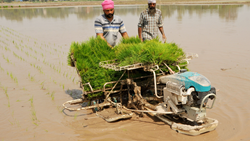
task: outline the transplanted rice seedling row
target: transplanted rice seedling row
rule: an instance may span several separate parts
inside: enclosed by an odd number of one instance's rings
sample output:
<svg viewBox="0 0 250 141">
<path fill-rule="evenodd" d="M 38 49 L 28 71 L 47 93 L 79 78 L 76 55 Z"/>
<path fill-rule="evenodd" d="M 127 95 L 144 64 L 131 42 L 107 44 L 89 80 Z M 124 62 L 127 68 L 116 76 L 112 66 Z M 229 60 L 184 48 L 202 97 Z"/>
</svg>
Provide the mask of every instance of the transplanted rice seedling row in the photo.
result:
<svg viewBox="0 0 250 141">
<path fill-rule="evenodd" d="M 31 104 L 31 109 L 32 117 L 32 121 L 34 125 L 38 126 L 38 122 L 37 118 L 36 113 L 33 102 L 33 95 L 32 98 L 29 99 L 29 100 Z"/>
<path fill-rule="evenodd" d="M 1 87 L 4 91 L 4 93 L 8 101 L 8 105 L 6 106 L 10 107 L 10 104 L 8 92 L 8 88 L 1 85 L 0 84 Z"/>
<path fill-rule="evenodd" d="M 104 83 L 118 80 L 123 72 L 115 71 L 107 69 L 101 68 L 98 63 L 102 61 L 112 60 L 116 59 L 118 64 L 121 66 L 131 65 L 137 63 L 142 63 L 146 65 L 163 65 L 163 63 L 168 64 L 175 72 L 179 69 L 173 64 L 179 63 L 184 57 L 185 59 L 185 54 L 182 49 L 178 47 L 175 43 L 167 43 L 163 44 L 157 39 L 149 41 L 143 42 L 137 37 L 133 37 L 126 39 L 122 39 L 120 44 L 113 49 L 110 48 L 105 41 L 100 38 L 95 38 L 91 37 L 88 41 L 81 43 L 72 42 L 70 50 L 68 57 L 68 61 L 69 65 L 72 65 L 71 59 L 71 55 L 73 55 L 76 62 L 76 66 L 79 71 L 83 84 L 90 82 L 94 90 L 101 89 Z M 138 74 L 134 74 L 137 76 L 143 75 L 143 72 Z M 85 87 L 85 90 L 89 91 L 89 87 Z M 167 72 L 167 69 L 163 70 Z M 186 68 L 185 66 L 181 68 Z M 124 78 L 127 76 L 125 74 Z"/>
<path fill-rule="evenodd" d="M 6 28 L 2 29 L 3 32 L 4 30 L 4 36 L 9 38 L 8 40 L 4 39 L 3 44 L 12 45 L 11 48 L 13 50 L 11 54 L 20 60 L 30 64 L 30 66 L 31 66 L 38 70 L 41 74 L 44 74 L 48 77 L 52 77 L 45 74 L 47 73 L 42 71 L 42 67 L 44 68 L 44 67 L 39 65 L 39 66 L 35 65 L 33 58 L 37 61 L 41 61 L 44 64 L 48 66 L 56 72 L 64 76 L 61 72 L 63 70 L 68 73 L 70 73 L 64 70 L 68 70 L 73 69 L 68 67 L 59 61 L 58 63 L 52 63 L 46 62 L 45 57 L 45 55 L 47 59 L 47 55 L 50 54 L 54 57 L 60 54 L 61 55 L 62 53 L 57 47 L 56 45 L 46 44 L 42 42 L 39 43 L 37 39 L 34 39 L 30 37 L 20 34 L 14 30 L 10 30 Z M 57 83 L 56 80 L 51 79 L 51 81 L 55 82 L 56 85 L 58 85 L 63 89 L 65 89 L 65 84 Z M 37 81 L 35 81 L 34 75 L 28 75 L 30 81 L 37 83 L 41 83 Z M 53 101 L 55 92 L 50 92 L 50 96 Z M 49 90 L 44 87 L 44 86 L 45 85 L 41 85 L 43 90 Z M 32 60 L 27 58 L 28 57 L 32 57 Z M 6 47 L 7 51 L 12 51 L 7 48 Z M 67 79 L 71 79 L 71 77 L 66 77 Z M 19 54 L 18 50 L 22 50 Z M 39 59 L 40 55 L 42 59 Z M 25 55 L 27 56 L 25 59 Z M 26 61 L 24 60 L 28 60 L 28 62 Z M 63 46 L 59 47 L 62 48 L 62 47 Z M 71 82 L 71 81 L 72 80 L 68 81 Z"/>
</svg>

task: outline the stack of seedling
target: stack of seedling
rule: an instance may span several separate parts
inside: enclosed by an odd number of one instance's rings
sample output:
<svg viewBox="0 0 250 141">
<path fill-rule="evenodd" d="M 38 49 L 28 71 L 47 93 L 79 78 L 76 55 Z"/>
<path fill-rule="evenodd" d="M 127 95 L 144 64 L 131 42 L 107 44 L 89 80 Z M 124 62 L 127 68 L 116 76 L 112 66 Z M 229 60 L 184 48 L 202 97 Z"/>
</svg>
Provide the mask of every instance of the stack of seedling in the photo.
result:
<svg viewBox="0 0 250 141">
<path fill-rule="evenodd" d="M 122 39 L 120 43 L 113 49 L 110 48 L 105 41 L 100 38 L 95 38 L 91 37 L 88 41 L 81 43 L 77 43 L 73 42 L 71 45 L 70 52 L 68 58 L 70 65 L 73 65 L 72 58 L 73 55 L 76 65 L 75 67 L 77 68 L 82 79 L 82 84 L 90 82 L 94 90 L 102 89 L 104 83 L 118 80 L 123 72 L 119 72 L 108 69 L 101 68 L 98 63 L 102 61 L 112 60 L 116 59 L 119 66 L 123 66 L 130 65 L 137 63 L 142 63 L 146 65 L 155 65 L 164 66 L 163 63 L 167 64 L 175 71 L 177 71 L 177 67 L 175 65 L 180 63 L 185 57 L 185 54 L 182 49 L 178 47 L 175 43 L 162 43 L 157 39 L 149 41 L 143 42 L 137 37 L 131 37 L 127 39 Z M 90 90 L 89 87 L 85 87 L 86 92 Z M 167 69 L 163 70 L 167 72 Z M 181 68 L 186 68 L 185 66 Z"/>
</svg>

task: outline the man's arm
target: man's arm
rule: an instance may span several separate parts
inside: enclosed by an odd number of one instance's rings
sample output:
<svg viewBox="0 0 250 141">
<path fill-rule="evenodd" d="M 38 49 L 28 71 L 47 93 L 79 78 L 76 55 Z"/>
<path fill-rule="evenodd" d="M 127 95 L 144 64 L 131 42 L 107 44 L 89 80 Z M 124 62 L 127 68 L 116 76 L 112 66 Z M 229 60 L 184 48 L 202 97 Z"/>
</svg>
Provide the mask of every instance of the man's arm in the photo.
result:
<svg viewBox="0 0 250 141">
<path fill-rule="evenodd" d="M 128 32 L 123 32 L 125 33 L 121 33 L 122 37 L 125 38 L 129 38 L 128 34 L 126 33 Z"/>
<path fill-rule="evenodd" d="M 160 10 L 159 13 L 160 11 L 159 16 L 159 18 L 157 23 L 158 25 L 158 27 L 162 35 L 162 38 L 164 42 L 165 43 L 167 39 L 164 32 L 163 28 L 162 15 Z"/>
<path fill-rule="evenodd" d="M 96 36 L 100 36 L 100 38 L 106 41 L 108 46 L 112 48 L 113 48 L 106 40 L 103 35 L 103 33 L 96 33 Z"/>
<path fill-rule="evenodd" d="M 143 15 L 141 12 L 138 25 L 138 35 L 142 42 L 143 42 L 142 34 L 143 20 Z"/>
<path fill-rule="evenodd" d="M 164 43 L 165 43 L 167 39 L 164 32 L 163 27 L 164 26 L 160 27 L 159 28 L 160 32 L 161 32 Z"/>
<path fill-rule="evenodd" d="M 138 27 L 138 35 L 142 42 L 143 42 L 142 35 L 142 27 Z"/>
<path fill-rule="evenodd" d="M 121 18 L 121 23 L 119 29 L 119 31 L 122 37 L 125 38 L 129 38 L 129 37 L 126 30 L 125 25 L 122 20 Z"/>
<path fill-rule="evenodd" d="M 100 36 L 100 38 L 106 41 L 108 46 L 112 48 L 113 48 L 107 41 L 104 37 L 103 34 L 103 30 L 102 25 L 100 19 L 97 18 L 95 21 L 94 28 L 95 26 L 96 37 Z"/>
</svg>

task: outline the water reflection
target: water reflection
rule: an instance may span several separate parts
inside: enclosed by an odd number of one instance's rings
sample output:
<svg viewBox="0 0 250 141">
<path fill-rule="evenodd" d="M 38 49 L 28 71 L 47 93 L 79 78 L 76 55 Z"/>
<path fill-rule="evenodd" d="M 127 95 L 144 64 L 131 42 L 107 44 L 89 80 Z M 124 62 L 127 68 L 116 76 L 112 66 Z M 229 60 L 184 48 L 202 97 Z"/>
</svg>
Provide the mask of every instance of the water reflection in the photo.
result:
<svg viewBox="0 0 250 141">
<path fill-rule="evenodd" d="M 101 7 L 64 7 L 62 8 L 44 8 L 22 9 L 4 9 L 0 10 L 0 18 L 4 17 L 8 20 L 21 22 L 24 18 L 30 19 L 39 17 L 46 18 L 52 18 L 57 19 L 55 18 L 66 19 L 70 14 L 74 14 L 77 15 L 78 19 L 86 20 L 88 19 L 92 19 L 98 16 L 103 12 Z M 218 14 L 221 19 L 230 20 L 237 20 L 238 10 L 244 6 L 242 5 L 162 5 L 157 8 L 161 9 L 163 17 L 170 17 L 177 13 L 177 17 L 181 22 L 183 15 L 188 14 L 191 16 L 195 14 L 199 15 L 200 18 L 204 14 Z M 120 16 L 127 15 L 132 14 L 130 15 L 135 15 L 139 16 L 139 14 L 147 7 L 145 6 L 117 6 L 115 9 L 116 14 Z"/>
</svg>

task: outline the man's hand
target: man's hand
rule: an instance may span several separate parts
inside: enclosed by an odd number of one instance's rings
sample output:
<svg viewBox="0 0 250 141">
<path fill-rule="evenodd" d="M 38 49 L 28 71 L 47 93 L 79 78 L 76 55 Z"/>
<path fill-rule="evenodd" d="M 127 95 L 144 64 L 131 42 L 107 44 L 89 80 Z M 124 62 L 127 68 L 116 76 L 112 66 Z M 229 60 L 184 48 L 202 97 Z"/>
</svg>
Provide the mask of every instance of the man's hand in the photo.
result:
<svg viewBox="0 0 250 141">
<path fill-rule="evenodd" d="M 165 35 L 162 35 L 162 39 L 165 44 L 167 39 Z"/>
<path fill-rule="evenodd" d="M 106 41 L 108 46 L 113 49 L 113 48 L 106 40 L 103 35 L 103 33 L 97 33 L 96 36 L 100 36 L 101 38 L 102 39 Z"/>
<path fill-rule="evenodd" d="M 167 38 L 166 37 L 164 32 L 163 27 L 159 27 L 159 29 L 162 35 L 163 42 L 166 43 Z"/>
</svg>

